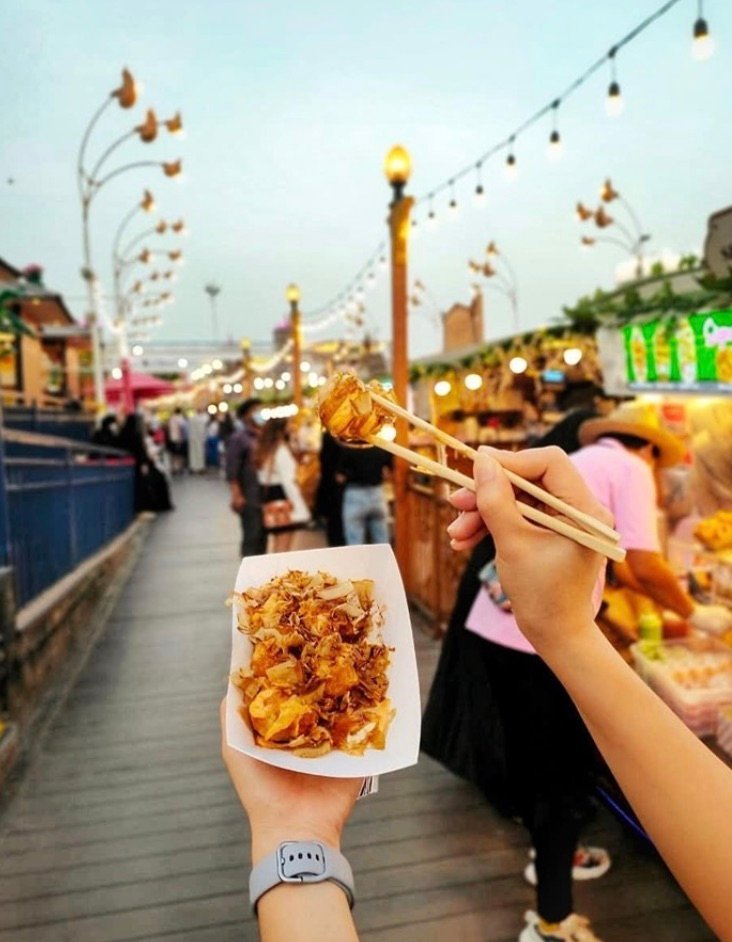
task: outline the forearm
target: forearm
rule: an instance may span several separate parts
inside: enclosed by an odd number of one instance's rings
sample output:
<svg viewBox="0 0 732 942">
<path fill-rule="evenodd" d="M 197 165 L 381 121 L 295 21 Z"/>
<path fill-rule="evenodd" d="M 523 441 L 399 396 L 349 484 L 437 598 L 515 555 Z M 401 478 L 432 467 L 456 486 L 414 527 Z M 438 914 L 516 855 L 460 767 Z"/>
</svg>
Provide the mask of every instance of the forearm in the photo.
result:
<svg viewBox="0 0 732 942">
<path fill-rule="evenodd" d="M 693 603 L 687 593 L 683 591 L 673 572 L 661 559 L 650 571 L 644 571 L 639 574 L 635 574 L 642 589 L 650 598 L 661 606 L 674 612 L 683 618 L 689 618 L 694 608 Z"/>
<path fill-rule="evenodd" d="M 589 629 L 568 634 L 569 640 L 539 651 L 573 698 L 598 746 L 662 856 L 696 906 L 722 940 L 732 940 L 732 904 L 727 873 L 732 834 L 732 773 L 703 745 L 621 659 L 597 630 Z"/>
<path fill-rule="evenodd" d="M 358 942 L 358 937 L 345 893 L 338 885 L 331 882 L 314 884 L 281 884 L 261 897 L 257 909 L 260 934 L 262 942 Z M 308 828 L 290 829 L 277 834 L 252 832 L 252 854 L 253 864 L 276 849 L 280 843 L 289 840 L 317 840 L 339 849 L 339 839 L 337 835 L 325 835 Z"/>
</svg>

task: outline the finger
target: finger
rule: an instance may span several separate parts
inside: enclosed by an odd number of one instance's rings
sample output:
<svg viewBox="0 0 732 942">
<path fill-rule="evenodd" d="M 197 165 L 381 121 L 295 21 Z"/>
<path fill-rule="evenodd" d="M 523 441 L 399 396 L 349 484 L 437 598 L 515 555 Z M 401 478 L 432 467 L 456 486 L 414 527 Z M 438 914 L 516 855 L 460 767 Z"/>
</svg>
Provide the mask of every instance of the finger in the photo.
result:
<svg viewBox="0 0 732 942">
<path fill-rule="evenodd" d="M 474 473 L 479 512 L 486 526 L 493 536 L 499 551 L 503 551 L 518 538 L 524 537 L 533 529 L 520 514 L 512 487 L 507 477 L 502 471 L 502 466 L 488 451 L 480 451 L 474 463 Z"/>
<path fill-rule="evenodd" d="M 544 448 L 528 449 L 521 452 L 509 452 L 484 446 L 479 449 L 479 453 L 488 454 L 503 467 L 529 480 L 536 482 L 556 496 L 580 510 L 587 512 L 610 524 L 614 521 L 608 512 L 594 497 L 586 486 L 582 477 L 564 452 L 555 446 Z"/>
<path fill-rule="evenodd" d="M 483 530 L 472 538 L 465 540 L 459 540 L 451 539 L 450 544 L 451 548 L 456 551 L 464 551 L 471 550 L 481 542 L 485 537 L 487 532 L 484 527 Z"/>
<path fill-rule="evenodd" d="M 451 539 L 461 541 L 471 539 L 479 533 L 485 534 L 485 525 L 478 511 L 462 512 L 447 528 L 447 532 Z"/>
<path fill-rule="evenodd" d="M 463 511 L 470 511 L 475 510 L 477 505 L 476 500 L 475 493 L 465 488 L 460 488 L 449 495 L 448 501 L 457 509 Z"/>
</svg>

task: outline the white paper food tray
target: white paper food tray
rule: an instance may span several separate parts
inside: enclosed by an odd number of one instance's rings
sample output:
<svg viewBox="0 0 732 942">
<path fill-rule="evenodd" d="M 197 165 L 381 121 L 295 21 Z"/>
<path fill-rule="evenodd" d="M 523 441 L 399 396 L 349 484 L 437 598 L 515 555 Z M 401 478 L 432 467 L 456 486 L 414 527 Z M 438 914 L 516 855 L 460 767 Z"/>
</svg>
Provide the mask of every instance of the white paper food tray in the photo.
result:
<svg viewBox="0 0 732 942">
<path fill-rule="evenodd" d="M 272 578 L 291 570 L 328 573 L 340 579 L 374 579 L 374 598 L 384 609 L 383 642 L 393 650 L 388 671 L 389 682 L 388 693 L 395 715 L 387 731 L 385 749 L 368 748 L 362 756 L 353 756 L 337 750 L 316 758 L 299 757 L 284 750 L 262 748 L 255 745 L 252 733 L 238 712 L 242 702 L 241 691 L 229 681 L 226 709 L 226 731 L 228 744 L 235 749 L 271 765 L 304 773 L 335 777 L 355 777 L 376 776 L 416 764 L 418 759 L 421 717 L 418 676 L 411 623 L 404 589 L 393 552 L 389 545 L 369 545 L 302 551 L 243 558 L 235 583 L 236 591 L 263 585 Z M 253 648 L 252 641 L 238 630 L 235 606 L 232 612 L 232 649 L 230 673 L 249 665 Z"/>
</svg>

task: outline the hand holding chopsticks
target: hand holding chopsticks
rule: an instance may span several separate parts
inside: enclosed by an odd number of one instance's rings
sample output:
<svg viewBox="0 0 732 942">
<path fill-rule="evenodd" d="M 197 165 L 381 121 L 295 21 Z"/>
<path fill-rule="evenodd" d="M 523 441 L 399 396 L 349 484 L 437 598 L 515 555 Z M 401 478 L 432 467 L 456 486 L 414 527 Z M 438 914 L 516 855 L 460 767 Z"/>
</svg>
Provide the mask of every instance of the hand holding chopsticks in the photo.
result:
<svg viewBox="0 0 732 942">
<path fill-rule="evenodd" d="M 324 423 L 334 437 L 352 441 L 364 441 L 383 449 L 419 468 L 469 490 L 476 490 L 473 479 L 444 464 L 419 454 L 378 435 L 389 416 L 399 417 L 425 432 L 438 442 L 475 461 L 478 452 L 456 438 L 408 411 L 372 385 L 366 386 L 352 374 L 336 374 L 321 391 L 320 414 Z M 626 552 L 618 545 L 619 534 L 609 526 L 504 467 L 505 473 L 512 485 L 565 517 L 570 523 L 524 502 L 516 502 L 521 514 L 528 519 L 614 560 L 623 561 Z"/>
</svg>

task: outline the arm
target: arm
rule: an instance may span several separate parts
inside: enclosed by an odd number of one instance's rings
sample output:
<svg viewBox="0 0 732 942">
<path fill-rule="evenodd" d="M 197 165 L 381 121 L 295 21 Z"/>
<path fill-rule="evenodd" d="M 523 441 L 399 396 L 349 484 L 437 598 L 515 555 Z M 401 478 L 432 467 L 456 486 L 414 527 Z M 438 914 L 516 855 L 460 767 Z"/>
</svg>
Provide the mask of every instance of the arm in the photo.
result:
<svg viewBox="0 0 732 942">
<path fill-rule="evenodd" d="M 599 558 L 568 540 L 527 522 L 517 511 L 515 496 L 501 465 L 531 479 L 581 509 L 611 523 L 609 515 L 592 497 L 568 459 L 558 449 L 538 449 L 515 454 L 482 448 L 474 467 L 478 498 L 463 490 L 453 496 L 453 504 L 463 512 L 448 530 L 455 549 L 474 545 L 488 526 L 496 542 L 499 573 L 522 631 L 561 680 L 583 716 L 587 726 L 647 830 L 677 879 L 723 942 L 732 941 L 732 901 L 726 876 L 732 836 L 732 774 L 626 665 L 594 627 L 590 593 L 600 565 Z"/>
<path fill-rule="evenodd" d="M 691 599 L 681 588 L 676 577 L 668 564 L 659 553 L 641 550 L 628 549 L 626 561 L 632 576 L 640 586 L 641 590 L 653 600 L 663 607 L 669 609 L 684 618 L 690 617 L 694 610 L 694 605 Z"/>
<path fill-rule="evenodd" d="M 230 506 L 233 511 L 238 513 L 242 510 L 246 502 L 245 497 L 241 489 L 239 477 L 243 461 L 247 455 L 239 436 L 232 436 L 229 440 L 226 451 L 225 475 L 230 487 Z"/>
<path fill-rule="evenodd" d="M 249 818 L 252 840 L 252 864 L 256 863 L 286 840 L 317 840 L 339 850 L 342 830 L 354 804 L 361 785 L 361 780 L 328 778 L 300 774 L 276 768 L 257 761 L 229 747 L 225 740 L 225 700 L 221 705 L 222 750 L 224 760 L 240 800 Z M 276 887 L 261 897 L 257 910 L 262 942 L 357 942 L 358 937 L 344 892 L 336 884 L 326 882 L 317 884 L 284 884 Z"/>
</svg>

